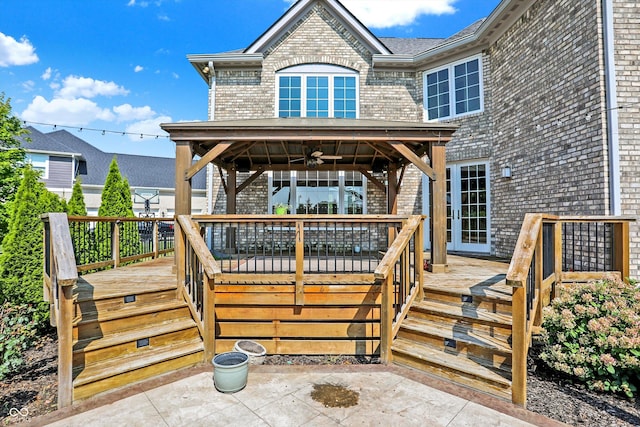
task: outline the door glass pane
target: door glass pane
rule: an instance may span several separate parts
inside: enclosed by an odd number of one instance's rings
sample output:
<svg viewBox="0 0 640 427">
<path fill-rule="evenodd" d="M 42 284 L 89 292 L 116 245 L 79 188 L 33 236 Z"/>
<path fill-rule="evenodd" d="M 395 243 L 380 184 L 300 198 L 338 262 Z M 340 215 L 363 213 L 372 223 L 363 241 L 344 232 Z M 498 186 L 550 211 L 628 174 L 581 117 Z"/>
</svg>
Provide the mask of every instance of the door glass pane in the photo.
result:
<svg viewBox="0 0 640 427">
<path fill-rule="evenodd" d="M 275 213 L 275 205 L 289 205 L 289 212 L 291 208 L 291 180 L 289 172 L 285 172 L 275 171 L 273 175 L 272 192 L 272 200 L 271 213 Z"/>
<path fill-rule="evenodd" d="M 363 214 L 364 189 L 362 176 L 359 172 L 351 171 L 346 171 L 345 174 L 344 201 L 343 199 L 344 211 L 345 214 Z"/>
<path fill-rule="evenodd" d="M 462 222 L 461 239 L 462 243 L 477 244 L 487 244 L 487 229 L 486 231 L 487 218 L 486 169 L 485 165 L 460 166 L 460 171 L 461 181 L 460 185 L 461 191 L 461 212 Z"/>
<path fill-rule="evenodd" d="M 452 212 L 451 177 L 451 168 L 446 168 L 446 202 L 447 224 L 447 242 L 450 243 L 452 242 Z"/>
</svg>

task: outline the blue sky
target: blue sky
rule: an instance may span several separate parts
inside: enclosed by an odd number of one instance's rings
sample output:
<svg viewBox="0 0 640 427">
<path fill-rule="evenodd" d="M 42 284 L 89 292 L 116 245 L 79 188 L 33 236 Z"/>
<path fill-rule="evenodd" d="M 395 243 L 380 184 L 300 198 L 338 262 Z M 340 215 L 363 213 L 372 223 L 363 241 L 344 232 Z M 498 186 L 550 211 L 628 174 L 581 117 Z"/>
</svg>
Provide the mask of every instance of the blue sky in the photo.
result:
<svg viewBox="0 0 640 427">
<path fill-rule="evenodd" d="M 164 135 L 157 123 L 207 119 L 207 87 L 186 59 L 187 54 L 217 53 L 246 47 L 259 36 L 291 6 L 293 0 L 2 0 L 0 19 L 0 91 L 10 98 L 14 114 L 27 121 L 76 127 L 67 129 L 105 152 L 174 157 L 174 145 L 168 138 L 141 135 Z M 342 0 L 343 4 L 379 37 L 448 37 L 480 18 L 489 16 L 500 0 Z M 35 126 L 46 133 L 54 126 Z"/>
</svg>

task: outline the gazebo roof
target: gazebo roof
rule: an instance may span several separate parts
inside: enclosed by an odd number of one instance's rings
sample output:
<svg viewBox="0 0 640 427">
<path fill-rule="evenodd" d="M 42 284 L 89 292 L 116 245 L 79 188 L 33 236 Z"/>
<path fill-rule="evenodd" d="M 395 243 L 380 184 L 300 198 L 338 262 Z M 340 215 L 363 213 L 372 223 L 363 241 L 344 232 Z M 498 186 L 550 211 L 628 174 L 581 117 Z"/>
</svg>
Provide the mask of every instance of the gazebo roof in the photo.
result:
<svg viewBox="0 0 640 427">
<path fill-rule="evenodd" d="M 160 126 L 170 134 L 171 139 L 177 143 L 190 143 L 194 153 L 199 156 L 207 163 L 211 162 L 223 168 L 235 167 L 239 170 L 306 170 L 310 168 L 321 170 L 375 170 L 382 169 L 391 164 L 401 167 L 427 154 L 430 144 L 446 144 L 458 125 L 435 123 L 424 123 L 353 119 L 299 118 L 268 118 L 243 120 L 167 123 Z"/>
</svg>

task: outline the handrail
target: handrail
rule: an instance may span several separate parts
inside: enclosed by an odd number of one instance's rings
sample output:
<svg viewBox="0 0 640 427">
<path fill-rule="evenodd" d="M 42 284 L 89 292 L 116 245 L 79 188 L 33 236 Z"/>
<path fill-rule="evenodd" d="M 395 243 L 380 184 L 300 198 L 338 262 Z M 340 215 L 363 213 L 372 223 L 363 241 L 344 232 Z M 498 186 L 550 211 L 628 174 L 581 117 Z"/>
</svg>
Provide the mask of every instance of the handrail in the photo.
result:
<svg viewBox="0 0 640 427">
<path fill-rule="evenodd" d="M 72 216 L 68 218 L 71 229 L 72 241 L 76 248 L 76 261 L 78 272 L 83 272 L 111 267 L 116 268 L 124 264 L 150 258 L 154 259 L 173 251 L 173 218 L 110 217 Z M 137 226 L 128 225 L 135 222 Z"/>
<path fill-rule="evenodd" d="M 179 215 L 177 218 L 181 234 L 184 238 L 185 249 L 184 266 L 178 266 L 184 273 L 184 283 L 178 283 L 180 291 L 197 325 L 205 346 L 204 355 L 205 361 L 212 359 L 215 353 L 215 298 L 214 287 L 215 281 L 220 275 L 222 271 L 207 247 L 200 233 L 200 226 L 187 215 Z"/>
<path fill-rule="evenodd" d="M 410 216 L 376 268 L 374 274 L 376 281 L 382 283 L 381 332 L 380 353 L 381 360 L 385 363 L 391 362 L 391 345 L 394 338 L 397 334 L 402 320 L 407 314 L 414 300 L 423 297 L 423 253 L 422 249 L 423 233 L 423 223 L 424 217 L 419 215 Z M 413 254 L 410 250 L 413 242 Z"/>
<path fill-rule="evenodd" d="M 78 279 L 78 274 L 76 269 L 74 251 L 66 213 L 50 213 L 43 216 L 45 239 L 45 261 L 44 265 L 45 300 L 48 300 L 52 308 L 51 312 L 52 322 L 58 328 L 58 408 L 72 405 L 73 395 L 73 381 L 72 370 L 73 348 L 73 327 L 74 305 L 72 290 Z"/>
<path fill-rule="evenodd" d="M 593 216 L 559 216 L 541 213 L 526 213 L 506 277 L 506 284 L 512 287 L 512 402 L 522 406 L 526 405 L 526 394 L 527 356 L 533 331 L 542 324 L 542 309 L 549 304 L 554 294 L 554 288 L 564 281 L 585 281 L 595 279 L 611 272 L 618 272 L 624 280 L 629 276 L 629 223 L 636 219 L 627 217 Z M 569 267 L 568 258 L 573 262 Z"/>
</svg>

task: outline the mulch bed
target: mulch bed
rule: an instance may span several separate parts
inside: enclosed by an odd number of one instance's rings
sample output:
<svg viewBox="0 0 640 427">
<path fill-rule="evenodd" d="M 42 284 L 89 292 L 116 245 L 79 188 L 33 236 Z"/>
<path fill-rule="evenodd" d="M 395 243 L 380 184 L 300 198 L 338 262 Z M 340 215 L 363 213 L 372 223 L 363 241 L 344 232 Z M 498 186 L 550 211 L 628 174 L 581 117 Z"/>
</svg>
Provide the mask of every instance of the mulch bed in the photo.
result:
<svg viewBox="0 0 640 427">
<path fill-rule="evenodd" d="M 547 370 L 541 364 L 531 360 L 529 372 L 527 409 L 573 426 L 640 426 L 640 400 L 593 392 L 578 384 L 572 384 L 568 379 L 560 377 Z M 18 424 L 56 410 L 57 388 L 57 343 L 54 335 L 44 337 L 34 348 L 26 352 L 25 358 L 26 364 L 20 372 L 5 381 L 0 381 L 0 425 Z M 342 356 L 267 356 L 264 364 L 279 365 L 308 365 L 331 364 L 341 365 L 378 363 L 377 358 Z"/>
</svg>

